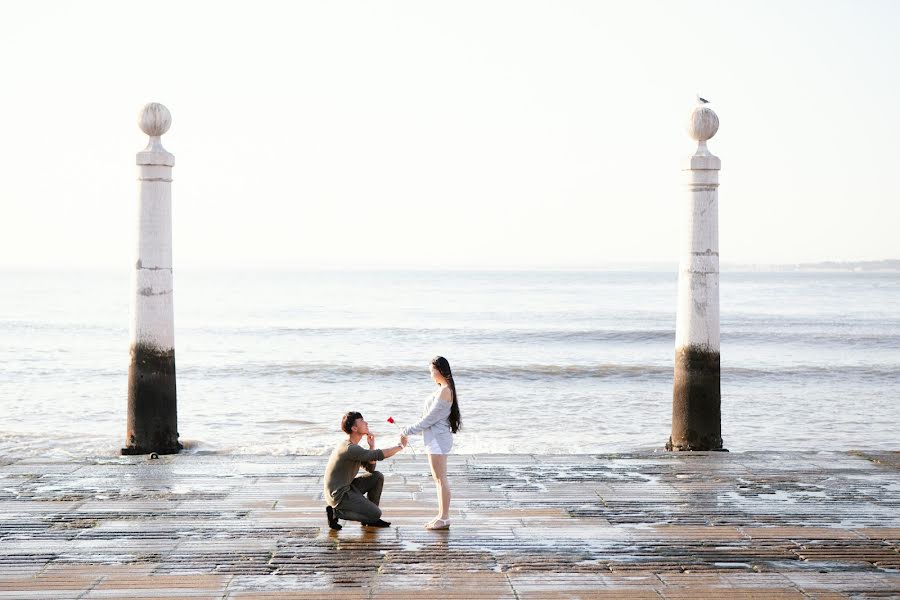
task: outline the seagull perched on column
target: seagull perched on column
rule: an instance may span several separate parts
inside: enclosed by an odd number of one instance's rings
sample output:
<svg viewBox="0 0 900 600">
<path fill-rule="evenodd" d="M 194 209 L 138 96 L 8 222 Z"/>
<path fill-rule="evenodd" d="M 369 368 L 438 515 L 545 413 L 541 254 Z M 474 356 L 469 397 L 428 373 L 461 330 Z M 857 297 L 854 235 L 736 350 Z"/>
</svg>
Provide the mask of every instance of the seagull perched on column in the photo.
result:
<svg viewBox="0 0 900 600">
<path fill-rule="evenodd" d="M 698 94 L 697 93 L 696 98 L 698 103 L 701 104 L 705 104 L 709 103 L 709 101 L 703 98 Z"/>
</svg>

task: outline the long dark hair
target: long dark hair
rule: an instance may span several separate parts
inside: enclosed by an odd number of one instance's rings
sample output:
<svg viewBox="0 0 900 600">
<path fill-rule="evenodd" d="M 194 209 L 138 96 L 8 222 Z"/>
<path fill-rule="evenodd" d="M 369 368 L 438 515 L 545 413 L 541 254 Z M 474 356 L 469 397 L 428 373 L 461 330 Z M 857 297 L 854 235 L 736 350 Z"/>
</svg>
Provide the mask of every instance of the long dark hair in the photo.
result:
<svg viewBox="0 0 900 600">
<path fill-rule="evenodd" d="M 449 420 L 452 433 L 456 433 L 461 429 L 462 425 L 461 416 L 458 403 L 458 398 L 455 384 L 449 363 L 447 359 L 441 356 L 437 356 L 430 362 L 446 379 L 452 395 L 452 402 Z"/>
</svg>

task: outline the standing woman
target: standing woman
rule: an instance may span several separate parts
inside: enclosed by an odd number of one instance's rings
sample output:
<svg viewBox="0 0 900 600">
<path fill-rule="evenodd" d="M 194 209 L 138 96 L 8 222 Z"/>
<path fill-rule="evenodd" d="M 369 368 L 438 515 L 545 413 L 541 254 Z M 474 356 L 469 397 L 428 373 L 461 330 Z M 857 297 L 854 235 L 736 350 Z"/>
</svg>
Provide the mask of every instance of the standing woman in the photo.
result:
<svg viewBox="0 0 900 600">
<path fill-rule="evenodd" d="M 426 400 L 422 420 L 402 430 L 403 435 L 408 436 L 422 432 L 432 474 L 437 490 L 439 515 L 424 527 L 433 530 L 450 528 L 449 509 L 451 494 L 447 473 L 447 457 L 453 445 L 452 435 L 461 429 L 461 420 L 455 384 L 449 363 L 445 357 L 437 356 L 431 362 L 430 368 L 432 379 L 441 387 Z"/>
</svg>

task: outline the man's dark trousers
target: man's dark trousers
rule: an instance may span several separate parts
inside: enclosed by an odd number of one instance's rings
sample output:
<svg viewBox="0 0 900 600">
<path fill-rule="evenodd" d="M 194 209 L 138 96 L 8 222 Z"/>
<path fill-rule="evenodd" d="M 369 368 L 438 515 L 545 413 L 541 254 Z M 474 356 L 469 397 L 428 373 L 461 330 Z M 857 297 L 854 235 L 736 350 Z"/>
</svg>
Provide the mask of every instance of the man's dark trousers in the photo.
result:
<svg viewBox="0 0 900 600">
<path fill-rule="evenodd" d="M 335 509 L 335 516 L 340 519 L 370 523 L 377 521 L 383 515 L 379 505 L 385 478 L 378 470 L 355 478 L 351 484 L 350 488 L 344 495 Z"/>
</svg>

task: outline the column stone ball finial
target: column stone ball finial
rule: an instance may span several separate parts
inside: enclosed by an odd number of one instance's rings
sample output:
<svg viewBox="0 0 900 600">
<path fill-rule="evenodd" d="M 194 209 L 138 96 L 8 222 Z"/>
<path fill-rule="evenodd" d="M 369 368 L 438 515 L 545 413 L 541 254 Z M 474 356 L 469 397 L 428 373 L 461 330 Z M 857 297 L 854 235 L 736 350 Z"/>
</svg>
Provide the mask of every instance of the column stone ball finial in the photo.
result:
<svg viewBox="0 0 900 600">
<path fill-rule="evenodd" d="M 687 126 L 687 130 L 690 137 L 698 142 L 703 143 L 712 138 L 716 133 L 719 127 L 719 120 L 715 112 L 707 106 L 702 104 L 695 107 L 692 111 L 688 120 Z"/>
<path fill-rule="evenodd" d="M 145 105 L 141 110 L 139 116 L 138 123 L 142 131 L 149 136 L 154 137 L 159 137 L 168 131 L 171 125 L 172 119 L 169 111 L 163 104 L 152 102 Z"/>
</svg>

